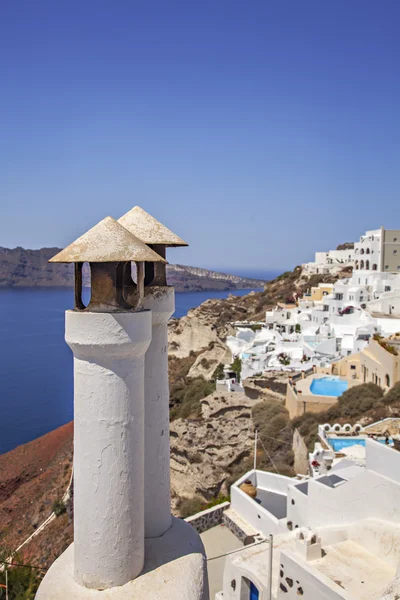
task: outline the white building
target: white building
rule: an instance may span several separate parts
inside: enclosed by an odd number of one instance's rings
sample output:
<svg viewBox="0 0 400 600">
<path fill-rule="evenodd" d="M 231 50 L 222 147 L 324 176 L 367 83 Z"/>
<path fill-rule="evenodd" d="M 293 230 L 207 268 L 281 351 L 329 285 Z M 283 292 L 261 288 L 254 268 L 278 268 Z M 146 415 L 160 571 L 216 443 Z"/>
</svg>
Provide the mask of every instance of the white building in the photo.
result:
<svg viewBox="0 0 400 600">
<path fill-rule="evenodd" d="M 395 600 L 400 592 L 400 582 L 396 577 L 399 571 L 400 555 L 400 453 L 390 447 L 373 440 L 366 440 L 366 455 L 364 467 L 347 460 L 335 464 L 328 473 L 318 477 L 298 480 L 256 470 L 247 473 L 231 487 L 231 510 L 244 529 L 252 530 L 257 541 L 253 545 L 226 558 L 222 591 L 216 595 L 216 600 L 269 599 L 277 600 L 296 599 L 301 596 L 310 600 Z M 255 500 L 240 487 L 246 481 L 250 481 L 257 492 Z M 270 550 L 268 540 L 273 535 L 272 570 L 269 569 Z"/>
<path fill-rule="evenodd" d="M 350 246 L 348 249 L 340 250 L 333 250 L 325 252 L 315 252 L 315 261 L 302 264 L 303 271 L 307 274 L 334 274 L 346 267 L 353 267 L 355 262 L 354 249 Z"/>
<path fill-rule="evenodd" d="M 396 272 L 400 272 L 400 230 L 386 230 L 382 227 L 375 230 L 370 230 L 360 237 L 359 241 L 349 245 L 349 249 L 337 250 L 333 250 L 326 252 L 316 252 L 314 261 L 302 265 L 303 271 L 307 274 L 334 274 L 346 267 L 353 267 L 355 271 Z"/>
<path fill-rule="evenodd" d="M 380 229 L 367 231 L 354 246 L 354 271 L 374 271 L 386 273 L 400 272 L 400 230 L 385 230 L 382 226 Z"/>
</svg>

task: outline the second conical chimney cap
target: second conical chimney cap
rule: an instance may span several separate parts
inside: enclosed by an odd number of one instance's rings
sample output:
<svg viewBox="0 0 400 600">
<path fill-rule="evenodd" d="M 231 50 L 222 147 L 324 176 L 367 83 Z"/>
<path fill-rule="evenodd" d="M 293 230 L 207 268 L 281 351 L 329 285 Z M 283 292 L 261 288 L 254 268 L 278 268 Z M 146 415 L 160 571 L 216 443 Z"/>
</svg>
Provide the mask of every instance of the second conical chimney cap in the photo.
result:
<svg viewBox="0 0 400 600">
<path fill-rule="evenodd" d="M 160 262 L 167 263 L 164 259 L 109 215 L 56 255 L 49 260 L 49 262 L 60 263 L 91 262 L 101 263 L 110 262 L 132 261 L 139 262 Z"/>
<path fill-rule="evenodd" d="M 170 247 L 188 246 L 187 243 L 139 206 L 135 206 L 117 221 L 143 242 L 152 245 L 162 245 Z"/>
</svg>

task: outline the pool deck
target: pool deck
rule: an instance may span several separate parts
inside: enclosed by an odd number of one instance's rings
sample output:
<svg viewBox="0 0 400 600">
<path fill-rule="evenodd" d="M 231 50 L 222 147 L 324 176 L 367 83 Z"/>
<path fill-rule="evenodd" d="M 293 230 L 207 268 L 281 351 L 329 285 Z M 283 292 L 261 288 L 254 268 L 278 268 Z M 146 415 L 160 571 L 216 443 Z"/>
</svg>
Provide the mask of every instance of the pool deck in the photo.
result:
<svg viewBox="0 0 400 600">
<path fill-rule="evenodd" d="M 320 397 L 332 400 L 339 396 L 329 396 L 317 395 L 312 392 L 310 388 L 313 380 L 318 379 L 322 379 L 328 377 L 334 377 L 329 375 L 321 373 L 317 373 L 309 376 L 303 379 L 296 380 L 296 387 L 297 393 L 301 392 L 304 402 L 308 400 L 303 396 L 311 396 L 310 401 L 312 401 L 311 398 L 320 398 Z M 346 381 L 348 384 L 348 388 L 350 388 L 360 384 L 362 382 L 360 380 L 341 377 L 336 377 L 342 381 Z"/>
</svg>

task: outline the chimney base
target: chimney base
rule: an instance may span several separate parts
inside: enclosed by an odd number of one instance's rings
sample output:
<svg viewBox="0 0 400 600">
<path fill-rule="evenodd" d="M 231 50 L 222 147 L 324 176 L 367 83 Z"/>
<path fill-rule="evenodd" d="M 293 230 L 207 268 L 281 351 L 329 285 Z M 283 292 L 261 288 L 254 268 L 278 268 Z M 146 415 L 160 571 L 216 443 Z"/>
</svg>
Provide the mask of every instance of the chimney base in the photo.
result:
<svg viewBox="0 0 400 600">
<path fill-rule="evenodd" d="M 77 583 L 73 577 L 73 544 L 53 563 L 43 580 L 36 595 L 35 600 L 97 600 L 142 600 L 146 598 L 153 600 L 209 600 L 206 557 L 203 545 L 199 535 L 194 528 L 185 521 L 177 518 L 173 518 L 171 527 L 163 536 L 145 541 L 145 565 L 141 574 L 135 579 L 122 586 L 110 588 L 103 591 L 85 588 Z"/>
</svg>

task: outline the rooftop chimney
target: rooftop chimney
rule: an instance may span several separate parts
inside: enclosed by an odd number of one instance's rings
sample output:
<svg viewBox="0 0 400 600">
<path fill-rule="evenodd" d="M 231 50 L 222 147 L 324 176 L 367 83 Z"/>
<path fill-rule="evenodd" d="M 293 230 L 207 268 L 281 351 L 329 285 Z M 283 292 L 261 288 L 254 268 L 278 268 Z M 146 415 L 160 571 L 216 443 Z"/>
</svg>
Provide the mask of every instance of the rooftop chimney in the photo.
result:
<svg viewBox="0 0 400 600">
<path fill-rule="evenodd" d="M 168 349 L 168 337 L 167 324 L 175 309 L 174 289 L 167 286 L 165 262 L 155 261 L 146 263 L 145 272 L 144 307 L 152 311 L 152 340 L 145 357 L 145 538 L 154 538 L 162 535 L 171 527 L 170 469 L 169 414 Z M 136 236 L 151 247 L 160 257 L 165 258 L 167 246 L 188 246 L 184 241 L 140 207 L 136 206 L 119 219 L 120 223 Z"/>
<path fill-rule="evenodd" d="M 75 263 L 75 309 L 66 311 L 66 341 L 72 350 L 74 359 L 74 542 L 52 565 L 38 589 L 36 600 L 115 600 L 147 598 L 154 600 L 209 600 L 205 552 L 198 534 L 187 522 L 170 516 L 169 479 L 169 426 L 167 340 L 167 322 L 174 309 L 173 289 L 165 285 L 165 248 L 171 240 L 164 235 L 169 230 L 158 224 L 158 231 L 164 232 L 162 237 L 146 238 L 155 242 L 152 249 L 111 217 L 107 217 L 50 261 Z M 90 264 L 92 293 L 88 307 L 82 302 L 82 265 L 85 261 Z M 137 209 L 143 227 L 156 221 L 141 209 Z M 136 283 L 131 276 L 132 261 L 137 267 Z M 174 246 L 182 241 L 175 236 Z"/>
</svg>

